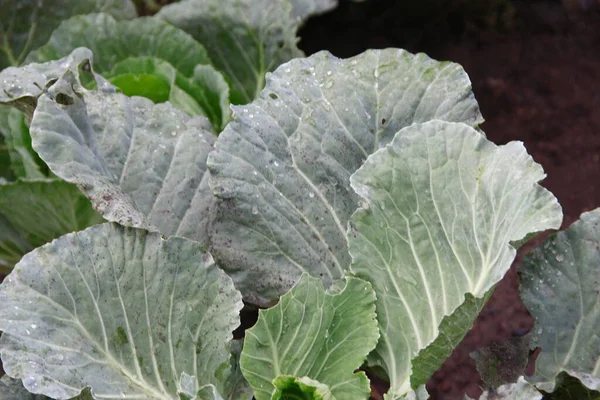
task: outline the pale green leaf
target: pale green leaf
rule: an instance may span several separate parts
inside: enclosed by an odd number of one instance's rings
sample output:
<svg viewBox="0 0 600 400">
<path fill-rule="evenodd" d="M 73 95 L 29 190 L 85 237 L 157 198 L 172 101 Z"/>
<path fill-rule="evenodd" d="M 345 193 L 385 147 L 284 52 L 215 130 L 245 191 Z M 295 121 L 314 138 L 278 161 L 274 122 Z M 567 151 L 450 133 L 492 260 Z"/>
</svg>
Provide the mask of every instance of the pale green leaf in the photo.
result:
<svg viewBox="0 0 600 400">
<path fill-rule="evenodd" d="M 0 340 L 0 350 L 7 375 L 22 379 L 27 390 L 60 399 L 73 397 L 86 387 L 90 387 L 97 398 L 177 399 L 179 389 L 179 378 L 185 372 L 194 376 L 197 390 L 208 384 L 222 387 L 214 371 L 229 368 L 228 344 L 232 331 L 239 323 L 238 314 L 242 306 L 241 295 L 234 289 L 231 279 L 215 266 L 210 255 L 201 251 L 197 243 L 183 238 L 162 239 L 160 234 L 112 224 L 102 224 L 77 233 L 66 235 L 26 255 L 0 286 L 0 329 L 4 332 Z"/>
<path fill-rule="evenodd" d="M 481 298 L 503 277 L 514 259 L 517 250 L 509 243 L 521 239 L 529 233 L 559 227 L 562 216 L 560 207 L 553 195 L 538 184 L 545 176 L 541 167 L 528 155 L 521 142 L 512 142 L 504 146 L 496 146 L 469 125 L 437 121 L 408 126 L 400 131 L 389 145 L 370 156 L 365 163 L 350 179 L 353 188 L 366 202 L 352 217 L 348 236 L 350 252 L 353 259 L 351 270 L 360 277 L 371 282 L 377 294 L 377 315 L 382 338 L 369 361 L 384 368 L 392 383 L 386 399 L 398 399 L 410 390 L 413 359 L 442 333 L 438 328 L 444 317 L 453 314 L 469 294 L 475 298 Z M 465 323 L 470 327 L 476 317 L 474 313 Z"/>
<path fill-rule="evenodd" d="M 27 59 L 28 62 L 45 62 L 63 57 L 71 53 L 75 48 L 82 47 L 90 48 L 94 55 L 94 69 L 100 73 L 111 70 L 117 62 L 133 56 L 146 56 L 158 58 L 169 63 L 186 76 L 192 76 L 196 65 L 210 63 L 207 53 L 203 46 L 186 33 L 156 18 L 144 17 L 128 21 L 120 21 L 106 14 L 93 14 L 74 17 L 64 22 L 53 33 L 48 43 L 30 54 Z"/>
<path fill-rule="evenodd" d="M 243 374 L 253 388 L 256 400 L 270 399 L 276 389 L 272 380 L 285 374 L 297 378 L 307 377 L 328 386 L 333 397 L 339 399 L 367 399 L 369 392 L 368 380 L 363 372 L 354 373 L 362 364 L 367 355 L 376 345 L 378 336 L 374 303 L 375 297 L 370 285 L 361 279 L 347 277 L 345 286 L 340 292 L 332 293 L 326 292 L 321 281 L 305 274 L 289 292 L 282 296 L 278 304 L 269 310 L 260 310 L 257 324 L 246 332 L 245 341 L 240 363 Z"/>
<path fill-rule="evenodd" d="M 16 108 L 24 112 L 27 121 L 31 120 L 34 111 L 36 106 L 38 97 L 44 93 L 47 87 L 69 70 L 78 77 L 81 69 L 86 72 L 91 70 L 90 62 L 93 56 L 89 50 L 84 48 L 78 48 L 69 53 L 63 58 L 41 64 L 37 63 L 28 64 L 22 67 L 10 67 L 5 69 L 0 72 L 0 104 L 6 104 Z"/>
<path fill-rule="evenodd" d="M 49 399 L 45 396 L 33 394 L 27 391 L 20 380 L 13 379 L 6 375 L 5 375 L 0 378 L 0 399 L 5 400 L 44 400 Z"/>
<path fill-rule="evenodd" d="M 298 280 L 303 271 L 321 278 L 326 286 L 343 275 L 350 263 L 346 234 L 347 222 L 358 206 L 359 199 L 350 186 L 349 178 L 370 154 L 390 141 L 396 132 L 409 124 L 436 119 L 465 122 L 476 127 L 482 120 L 467 75 L 459 65 L 434 61 L 423 54 L 413 55 L 402 49 L 369 50 L 353 59 L 341 60 L 323 51 L 305 59 L 296 59 L 280 67 L 268 77 L 266 88 L 254 102 L 246 106 L 234 107 L 235 118 L 220 135 L 214 152 L 210 155 L 208 163 L 211 174 L 211 185 L 221 199 L 211 234 L 213 255 L 228 271 L 247 300 L 260 305 L 271 304 Z"/>
<path fill-rule="evenodd" d="M 532 347 L 541 347 L 542 351 L 536 361 L 536 374 L 530 379 L 549 392 L 553 390 L 555 377 L 563 371 L 581 380 L 589 389 L 600 390 L 600 337 L 597 332 L 600 322 L 600 208 L 590 212 L 582 214 L 581 218 L 566 230 L 550 237 L 541 245 L 525 257 L 520 267 L 521 296 L 525 305 L 534 318 Z"/>
<path fill-rule="evenodd" d="M 253 100 L 264 86 L 266 73 L 273 70 L 281 64 L 295 57 L 302 57 L 303 53 L 296 47 L 297 39 L 295 35 L 300 22 L 293 14 L 291 5 L 288 0 L 184 0 L 163 7 L 156 16 L 167 21 L 189 33 L 205 46 L 215 66 L 224 73 L 232 88 L 231 102 L 235 104 L 245 104 Z"/>
<path fill-rule="evenodd" d="M 10 66 L 19 66 L 30 51 L 46 42 L 55 28 L 64 20 L 74 15 L 98 12 L 104 12 L 110 14 L 119 19 L 130 19 L 136 17 L 135 7 L 130 0 L 79 0 L 75 1 L 53 0 L 0 0 L 0 69 Z"/>
<path fill-rule="evenodd" d="M 206 239 L 205 231 L 214 197 L 209 189 L 206 177 L 206 158 L 216 138 L 209 131 L 210 125 L 204 117 L 191 118 L 168 103 L 155 105 L 150 100 L 140 97 L 129 98 L 123 94 L 105 91 L 89 91 L 81 87 L 72 76 L 65 75 L 40 98 L 31 127 L 34 148 L 55 174 L 68 182 L 76 183 L 90 199 L 94 208 L 108 220 L 131 226 L 158 229 L 162 234 L 185 236 L 204 243 Z M 68 99 L 68 106 L 57 102 L 59 98 Z"/>
</svg>

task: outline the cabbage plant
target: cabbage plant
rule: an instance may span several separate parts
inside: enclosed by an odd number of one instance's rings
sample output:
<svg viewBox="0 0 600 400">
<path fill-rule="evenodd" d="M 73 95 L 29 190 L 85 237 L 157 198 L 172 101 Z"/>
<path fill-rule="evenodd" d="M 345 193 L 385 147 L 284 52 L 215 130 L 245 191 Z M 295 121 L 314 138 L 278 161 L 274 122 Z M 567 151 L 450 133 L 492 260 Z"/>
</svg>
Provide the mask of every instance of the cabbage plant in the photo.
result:
<svg viewBox="0 0 600 400">
<path fill-rule="evenodd" d="M 9 166 L 23 173 L 16 181 L 0 183 L 0 259 L 10 272 L 0 287 L 0 354 L 6 374 L 0 381 L 0 398 L 187 399 L 368 399 L 371 390 L 365 370 L 379 374 L 391 383 L 385 399 L 427 399 L 425 383 L 462 339 L 515 258 L 517 248 L 538 232 L 559 228 L 563 216 L 556 198 L 539 184 L 546 175 L 519 141 L 499 146 L 488 140 L 479 125 L 484 123 L 467 75 L 459 65 L 396 49 L 371 50 L 349 59 L 339 59 L 324 51 L 305 58 L 293 52 L 279 60 L 266 43 L 283 32 L 257 29 L 273 9 L 293 15 L 304 2 L 282 3 L 281 8 L 254 9 L 244 0 L 235 3 L 243 12 L 218 14 L 218 3 L 187 1 L 164 8 L 157 17 L 185 28 L 197 45 L 188 59 L 169 56 L 171 48 L 155 42 L 134 49 L 113 33 L 135 28 L 183 33 L 159 19 L 120 22 L 104 14 L 73 17 L 59 26 L 48 43 L 28 55 L 31 62 L 0 71 L 0 99 L 13 123 L 0 128 L 21 139 Z M 600 209 L 585 214 L 567 230 L 550 237 L 524 260 L 520 269 L 523 300 L 537 322 L 521 351 L 540 346 L 542 350 L 534 377 L 518 370 L 513 381 L 500 380 L 480 398 L 552 399 L 600 396 L 600 343 L 596 332 L 600 315 Z M 233 338 L 244 303 L 262 308 L 257 322 L 240 341 Z M 229 45 L 249 58 L 215 59 Z M 224 88 L 226 96 L 201 97 L 196 88 Z M 208 115 L 198 98 L 220 110 L 232 101 L 231 111 Z M 89 26 L 88 49 L 73 32 Z M 224 29 L 230 33 L 221 49 L 216 42 Z M 502 362 L 479 363 L 503 369 Z M 108 34 L 93 34 L 100 25 Z M 44 176 L 27 176 L 28 169 Z"/>
</svg>

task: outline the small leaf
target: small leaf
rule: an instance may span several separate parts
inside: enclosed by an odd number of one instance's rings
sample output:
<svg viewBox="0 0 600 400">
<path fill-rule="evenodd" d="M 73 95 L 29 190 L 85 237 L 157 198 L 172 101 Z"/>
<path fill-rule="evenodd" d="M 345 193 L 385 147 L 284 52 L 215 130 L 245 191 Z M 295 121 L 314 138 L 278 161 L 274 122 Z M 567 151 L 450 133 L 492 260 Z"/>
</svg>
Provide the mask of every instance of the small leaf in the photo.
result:
<svg viewBox="0 0 600 400">
<path fill-rule="evenodd" d="M 340 292 L 331 294 L 326 292 L 321 281 L 305 274 L 292 290 L 283 296 L 277 305 L 267 310 L 261 310 L 256 325 L 247 331 L 240 363 L 242 371 L 252 387 L 257 400 L 270 399 L 276 388 L 273 383 L 274 379 L 283 375 L 299 378 L 307 377 L 329 387 L 332 397 L 339 399 L 367 399 L 369 392 L 368 380 L 363 372 L 354 373 L 377 343 L 378 335 L 376 325 L 373 293 L 369 284 L 359 278 L 347 277 L 345 286 Z M 287 382 L 286 377 L 278 383 Z"/>
<path fill-rule="evenodd" d="M 558 233 L 550 237 L 523 259 L 519 273 L 521 288 L 521 296 L 525 305 L 534 318 L 535 324 L 532 333 L 532 347 L 541 347 L 542 351 L 537 359 L 535 375 L 530 380 L 549 393 L 553 390 L 555 377 L 563 371 L 580 380 L 591 390 L 600 390 L 600 338 L 597 333 L 600 322 L 600 208 L 590 212 L 582 214 L 580 219 L 563 232 Z"/>
<path fill-rule="evenodd" d="M 464 124 L 433 120 L 422 124 L 414 124 L 401 130 L 390 144 L 371 155 L 364 164 L 350 179 L 353 188 L 364 200 L 364 205 L 352 215 L 348 236 L 350 252 L 353 259 L 351 271 L 372 283 L 377 295 L 377 315 L 382 338 L 368 362 L 383 367 L 390 379 L 391 386 L 386 399 L 398 399 L 415 388 L 411 380 L 414 358 L 441 334 L 439 327 L 445 317 L 453 314 L 465 300 L 465 294 L 480 299 L 502 278 L 515 258 L 516 250 L 509 244 L 531 233 L 559 226 L 562 215 L 558 203 L 552 194 L 537 183 L 545 177 L 542 169 L 526 152 L 521 142 L 513 142 L 503 146 L 496 146 L 473 128 Z M 462 320 L 462 333 L 471 326 L 477 314 Z"/>
<path fill-rule="evenodd" d="M 23 379 L 27 390 L 60 399 L 74 397 L 87 386 L 99 398 L 120 398 L 175 399 L 179 390 L 179 380 L 183 372 L 193 373 L 196 389 L 211 383 L 221 391 L 223 383 L 215 375 L 215 371 L 229 368 L 228 344 L 233 330 L 239 324 L 238 313 L 242 307 L 241 296 L 234 288 L 231 279 L 215 266 L 210 255 L 201 251 L 197 243 L 181 238 L 162 239 L 160 234 L 105 223 L 80 232 L 66 235 L 26 255 L 0 286 L 0 330 L 4 332 L 0 340 L 0 350 L 6 372 L 10 376 Z"/>
<path fill-rule="evenodd" d="M 273 383 L 275 390 L 270 400 L 286 400 L 290 399 L 307 400 L 335 400 L 328 386 L 317 381 L 306 377 L 298 378 L 293 376 L 283 375 L 274 379 Z"/>
<path fill-rule="evenodd" d="M 222 75 L 209 65 L 197 65 L 194 70 L 194 75 L 189 78 L 180 73 L 169 63 L 156 58 L 144 57 L 132 57 L 116 63 L 112 70 L 103 75 L 107 78 L 128 96 L 136 95 L 146 97 L 157 103 L 169 101 L 174 105 L 184 111 L 190 116 L 203 115 L 209 119 L 217 131 L 220 131 L 229 120 L 229 88 Z"/>
<path fill-rule="evenodd" d="M 299 23 L 293 14 L 291 4 L 286 0 L 184 0 L 163 7 L 156 16 L 165 20 L 189 33 L 205 46 L 216 67 L 223 72 L 231 85 L 231 102 L 235 104 L 245 104 L 253 100 L 263 88 L 266 72 L 274 70 L 279 65 L 296 57 L 302 57 L 303 53 L 296 47 L 296 33 Z"/>
<path fill-rule="evenodd" d="M 5 69 L 0 72 L 0 104 L 5 104 L 16 108 L 25 113 L 26 121 L 30 121 L 36 106 L 38 97 L 42 95 L 51 84 L 69 70 L 79 78 L 80 67 L 86 70 L 91 70 L 90 63 L 93 57 L 91 52 L 87 49 L 83 48 L 78 48 L 69 53 L 63 58 L 41 64 L 37 63 L 28 64 L 22 67 L 10 67 Z"/>
</svg>

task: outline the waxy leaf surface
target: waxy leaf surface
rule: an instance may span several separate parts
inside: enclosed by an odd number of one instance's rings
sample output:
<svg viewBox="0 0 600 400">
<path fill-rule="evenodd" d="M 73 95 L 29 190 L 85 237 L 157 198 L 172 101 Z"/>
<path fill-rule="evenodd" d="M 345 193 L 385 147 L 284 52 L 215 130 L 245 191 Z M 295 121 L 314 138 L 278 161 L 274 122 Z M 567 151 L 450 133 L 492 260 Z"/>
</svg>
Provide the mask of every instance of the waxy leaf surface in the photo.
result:
<svg viewBox="0 0 600 400">
<path fill-rule="evenodd" d="M 215 222 L 211 230 L 212 254 L 234 279 L 238 288 L 248 301 L 263 305 L 270 304 L 297 282 L 303 271 L 321 278 L 326 286 L 341 277 L 350 264 L 346 234 L 348 220 L 359 204 L 359 196 L 351 189 L 349 178 L 372 152 L 388 143 L 400 129 L 413 123 L 439 119 L 464 122 L 474 127 L 483 121 L 467 75 L 459 65 L 434 61 L 423 54 L 413 55 L 402 50 L 390 49 L 368 51 L 351 59 L 341 60 L 323 51 L 305 59 L 297 59 L 281 66 L 269 76 L 266 88 L 254 102 L 245 106 L 234 107 L 235 118 L 220 135 L 214 152 L 209 155 L 208 163 L 211 174 L 211 186 L 220 199 Z"/>
<path fill-rule="evenodd" d="M 215 266 L 210 255 L 201 251 L 197 243 L 183 238 L 162 239 L 160 234 L 113 224 L 103 224 L 80 232 L 66 235 L 26 255 L 0 286 L 0 329 L 3 333 L 0 344 L 4 368 L 9 376 L 21 379 L 29 391 L 60 399 L 70 398 L 79 394 L 82 389 L 89 387 L 96 398 L 113 399 L 128 398 L 161 399 L 176 399 L 181 388 L 180 379 L 184 372 L 195 379 L 186 385 L 199 389 L 206 385 L 214 385 L 222 394 L 229 390 L 223 386 L 229 367 L 229 345 L 232 330 L 239 324 L 238 313 L 242 307 L 241 296 L 235 289 L 230 278 Z"/>
<path fill-rule="evenodd" d="M 397 399 L 410 391 L 413 359 L 442 333 L 438 328 L 444 317 L 451 315 L 465 302 L 465 295 L 481 298 L 503 277 L 514 259 L 517 250 L 510 243 L 520 240 L 530 233 L 558 227 L 563 216 L 553 195 L 538 184 L 545 176 L 541 167 L 528 155 L 521 142 L 512 142 L 504 146 L 497 146 L 490 142 L 479 132 L 466 124 L 432 121 L 406 127 L 397 134 L 392 142 L 369 157 L 365 163 L 350 179 L 353 188 L 363 199 L 364 204 L 352 217 L 348 236 L 350 252 L 353 259 L 351 271 L 372 283 L 377 295 L 377 316 L 382 337 L 369 361 L 382 367 L 390 377 L 391 387 L 386 398 Z M 465 323 L 470 327 L 477 314 Z"/>
</svg>

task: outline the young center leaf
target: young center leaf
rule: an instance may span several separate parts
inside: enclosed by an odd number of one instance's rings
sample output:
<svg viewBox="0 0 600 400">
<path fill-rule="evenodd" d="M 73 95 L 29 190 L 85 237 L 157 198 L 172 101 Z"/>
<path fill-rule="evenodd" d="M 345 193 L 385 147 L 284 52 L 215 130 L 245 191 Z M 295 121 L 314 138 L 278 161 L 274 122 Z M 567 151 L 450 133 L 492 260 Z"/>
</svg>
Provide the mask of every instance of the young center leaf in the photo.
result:
<svg viewBox="0 0 600 400">
<path fill-rule="evenodd" d="M 261 310 L 256 325 L 247 331 L 240 363 L 243 374 L 253 388 L 256 400 L 269 400 L 277 391 L 276 399 L 297 398 L 292 396 L 293 392 L 322 394 L 329 392 L 332 397 L 323 397 L 330 400 L 357 399 L 366 399 L 370 391 L 367 377 L 364 372 L 354 373 L 377 343 L 378 335 L 374 304 L 376 296 L 368 283 L 358 278 L 348 277 L 342 290 L 331 293 L 325 290 L 320 279 L 304 274 L 298 283 L 271 309 Z"/>
<path fill-rule="evenodd" d="M 191 118 L 168 103 L 155 105 L 150 100 L 140 97 L 128 97 L 110 90 L 90 91 L 83 88 L 72 74 L 68 73 L 52 86 L 40 99 L 31 127 L 34 148 L 55 174 L 68 182 L 76 183 L 90 199 L 94 208 L 108 220 L 131 226 L 156 229 L 166 235 L 178 235 L 205 242 L 205 226 L 210 216 L 209 210 L 214 198 L 205 179 L 206 158 L 216 138 L 210 131 L 209 122 L 203 117 Z"/>
<path fill-rule="evenodd" d="M 220 198 L 215 222 L 211 230 L 212 254 L 233 278 L 247 300 L 263 305 L 270 304 L 297 282 L 303 271 L 322 279 L 326 286 L 343 275 L 350 263 L 346 235 L 347 222 L 358 206 L 359 199 L 350 186 L 349 178 L 370 154 L 390 141 L 396 132 L 409 124 L 437 119 L 464 122 L 474 127 L 483 121 L 471 89 L 471 84 L 464 70 L 458 64 L 437 62 L 422 54 L 414 55 L 400 49 L 370 50 L 351 59 L 341 60 L 325 52 L 284 64 L 268 76 L 266 88 L 253 103 L 234 108 L 235 118 L 220 135 L 214 152 L 209 155 L 208 164 L 211 175 L 211 186 Z"/>
<path fill-rule="evenodd" d="M 160 234 L 113 224 L 104 224 L 66 235 L 26 255 L 0 286 L 0 330 L 4 332 L 0 340 L 0 351 L 6 373 L 11 377 L 21 379 L 30 392 L 44 394 L 53 398 L 66 399 L 77 395 L 88 386 L 96 398 L 110 398 L 178 399 L 182 386 L 182 377 L 187 376 L 186 387 L 198 390 L 208 384 L 224 395 L 229 390 L 223 386 L 229 366 L 228 346 L 232 332 L 239 323 L 238 314 L 242 306 L 241 296 L 235 289 L 230 278 L 215 266 L 210 255 L 201 251 L 197 243 L 183 238 L 162 239 Z"/>
<path fill-rule="evenodd" d="M 438 328 L 444 317 L 451 315 L 465 300 L 465 295 L 481 298 L 502 278 L 514 259 L 517 250 L 510 244 L 531 233 L 559 227 L 562 215 L 557 200 L 537 183 L 545 176 L 540 166 L 534 162 L 519 141 L 498 147 L 473 128 L 461 123 L 431 121 L 406 127 L 397 134 L 392 142 L 369 157 L 365 163 L 350 179 L 353 189 L 363 198 L 364 204 L 352 217 L 348 234 L 349 246 L 353 261 L 351 269 L 356 275 L 371 282 L 377 294 L 377 315 L 381 337 L 376 349 L 369 357 L 369 362 L 382 367 L 389 375 L 391 386 L 386 399 L 398 399 L 410 391 L 414 358 L 440 335 L 447 335 Z M 462 323 L 468 327 L 444 325 L 445 329 L 468 329 L 478 314 L 474 313 Z"/>
<path fill-rule="evenodd" d="M 159 78 L 169 87 L 170 96 L 162 101 L 168 100 L 191 115 L 204 115 L 208 117 L 216 130 L 220 131 L 229 118 L 229 89 L 226 85 L 223 76 L 213 68 L 205 48 L 187 33 L 165 22 L 155 18 L 140 18 L 130 21 L 120 21 L 107 14 L 93 14 L 74 17 L 62 23 L 58 29 L 54 31 L 48 43 L 29 55 L 27 61 L 45 62 L 68 55 L 74 48 L 83 46 L 90 49 L 94 54 L 94 69 L 107 78 L 120 77 L 111 81 L 129 95 L 146 95 L 156 103 Z M 132 92 L 132 86 L 137 80 L 142 80 L 138 85 L 137 92 Z"/>
<path fill-rule="evenodd" d="M 104 12 L 110 14 L 119 19 L 129 19 L 137 17 L 134 4 L 129 0 L 79 0 L 75 1 L 53 0 L 0 0 L 0 18 L 2 22 L 0 26 L 0 36 L 2 40 L 0 46 L 0 70 L 10 66 L 17 66 L 21 64 L 29 52 L 46 42 L 53 31 L 62 21 L 74 15 L 96 12 Z"/>
<path fill-rule="evenodd" d="M 231 102 L 235 104 L 243 104 L 251 102 L 264 87 L 266 72 L 271 71 L 281 64 L 295 57 L 302 57 L 303 53 L 296 46 L 296 32 L 300 22 L 293 14 L 291 4 L 286 0 L 184 0 L 163 7 L 156 16 L 165 20 L 189 33 L 197 40 L 205 46 L 216 67 L 225 74 L 231 86 Z"/>
<path fill-rule="evenodd" d="M 597 333 L 600 322 L 600 208 L 590 212 L 582 214 L 581 218 L 564 231 L 553 235 L 524 258 L 519 273 L 521 288 L 521 296 L 526 307 L 535 319 L 532 346 L 541 348 L 541 353 L 537 359 L 535 374 L 530 380 L 539 387 L 551 392 L 554 388 L 554 380 L 562 371 L 578 379 L 589 389 L 600 391 L 600 338 Z"/>
</svg>

